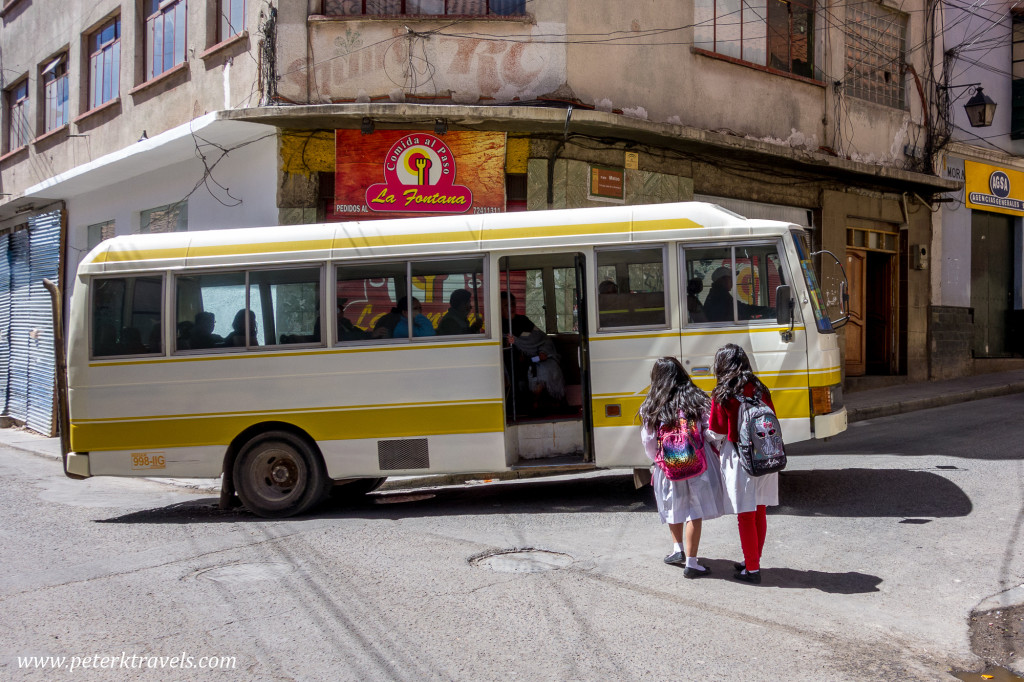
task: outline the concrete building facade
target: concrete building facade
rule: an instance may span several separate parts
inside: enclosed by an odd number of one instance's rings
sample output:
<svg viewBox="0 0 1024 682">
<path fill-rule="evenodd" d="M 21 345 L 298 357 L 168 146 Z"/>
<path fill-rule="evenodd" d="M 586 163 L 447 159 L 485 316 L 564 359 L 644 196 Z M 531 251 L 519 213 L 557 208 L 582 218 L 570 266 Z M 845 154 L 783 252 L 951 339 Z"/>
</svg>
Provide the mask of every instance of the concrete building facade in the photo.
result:
<svg viewBox="0 0 1024 682">
<path fill-rule="evenodd" d="M 939 4 L 947 28 L 941 36 L 942 53 L 936 119 L 945 139 L 940 170 L 945 177 L 965 182 L 964 189 L 948 194 L 934 218 L 931 327 L 932 375 L 942 378 L 1018 365 L 1024 352 L 1024 307 L 1022 303 L 1024 189 L 1024 16 L 1009 1 L 988 6 L 984 11 L 968 12 L 957 4 Z M 976 98 L 987 98 L 996 107 L 989 125 L 975 128 L 969 120 L 965 106 Z"/>
<path fill-rule="evenodd" d="M 69 292 L 78 262 L 99 238 L 140 231 L 187 230 L 429 214 L 429 196 L 418 205 L 387 204 L 387 188 L 369 193 L 390 172 L 387 157 L 416 134 L 431 149 L 444 151 L 425 172 L 451 161 L 456 179 L 474 188 L 473 213 L 705 199 L 747 215 L 791 220 L 810 226 L 813 247 L 834 253 L 851 281 L 851 318 L 844 330 L 846 376 L 883 375 L 923 381 L 962 362 L 963 349 L 934 333 L 961 304 L 936 272 L 932 234 L 949 235 L 935 211 L 963 179 L 947 173 L 934 116 L 942 61 L 942 13 L 925 1 L 867 3 L 761 0 L 746 3 L 588 0 L 312 0 L 284 3 L 231 0 L 58 2 L 54 0 L 6 0 L 2 11 L 3 105 L 0 115 L 0 230 L 7 236 L 30 228 L 30 216 L 57 215 L 62 224 L 60 278 Z M 823 255 L 818 274 L 838 315 L 840 267 Z"/>
</svg>

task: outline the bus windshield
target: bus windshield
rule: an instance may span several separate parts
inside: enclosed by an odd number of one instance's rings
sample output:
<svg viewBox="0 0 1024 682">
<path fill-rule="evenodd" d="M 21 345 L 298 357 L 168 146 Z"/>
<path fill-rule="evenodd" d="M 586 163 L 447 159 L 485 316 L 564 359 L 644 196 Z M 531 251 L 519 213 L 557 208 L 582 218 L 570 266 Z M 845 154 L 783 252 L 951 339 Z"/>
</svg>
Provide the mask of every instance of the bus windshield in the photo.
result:
<svg viewBox="0 0 1024 682">
<path fill-rule="evenodd" d="M 822 333 L 835 333 L 825 308 L 825 302 L 810 260 L 806 253 L 799 234 L 793 233 L 793 238 L 799 258 L 800 268 L 807 286 L 818 331 Z"/>
</svg>

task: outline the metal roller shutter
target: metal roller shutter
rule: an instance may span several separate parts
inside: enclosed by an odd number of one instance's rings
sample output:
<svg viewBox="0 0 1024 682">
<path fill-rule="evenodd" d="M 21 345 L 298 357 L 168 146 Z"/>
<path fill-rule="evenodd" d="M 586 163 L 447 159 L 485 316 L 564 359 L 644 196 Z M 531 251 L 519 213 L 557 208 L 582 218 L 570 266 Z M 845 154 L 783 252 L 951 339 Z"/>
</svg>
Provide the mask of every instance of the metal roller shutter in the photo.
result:
<svg viewBox="0 0 1024 682">
<path fill-rule="evenodd" d="M 30 218 L 29 223 L 31 285 L 29 293 L 28 313 L 30 317 L 28 393 L 28 402 L 25 423 L 33 430 L 46 435 L 55 435 L 54 425 L 55 397 L 55 367 L 52 306 L 50 295 L 42 284 L 44 278 L 57 282 L 60 254 L 61 211 L 56 211 Z"/>
<path fill-rule="evenodd" d="M 10 369 L 10 359 L 11 285 L 9 255 L 9 235 L 2 235 L 0 239 L 0 414 L 7 414 L 7 400 Z"/>
<path fill-rule="evenodd" d="M 9 235 L 10 285 L 11 308 L 10 339 L 10 368 L 8 384 L 7 415 L 22 422 L 26 419 L 28 400 L 29 333 L 31 329 L 29 311 L 29 295 L 31 284 L 31 272 L 29 258 L 29 235 L 27 230 L 19 230 Z"/>
</svg>

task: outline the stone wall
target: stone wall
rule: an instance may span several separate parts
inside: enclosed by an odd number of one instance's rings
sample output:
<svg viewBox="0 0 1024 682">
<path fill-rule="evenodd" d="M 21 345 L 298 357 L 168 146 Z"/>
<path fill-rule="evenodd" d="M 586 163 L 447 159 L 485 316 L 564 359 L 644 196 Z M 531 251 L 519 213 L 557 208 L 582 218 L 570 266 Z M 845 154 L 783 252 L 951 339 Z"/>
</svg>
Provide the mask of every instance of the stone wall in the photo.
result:
<svg viewBox="0 0 1024 682">
<path fill-rule="evenodd" d="M 971 347 L 973 336 L 973 318 L 972 309 L 965 307 L 931 305 L 929 309 L 929 324 L 930 380 L 945 379 L 969 375 L 972 371 Z"/>
</svg>

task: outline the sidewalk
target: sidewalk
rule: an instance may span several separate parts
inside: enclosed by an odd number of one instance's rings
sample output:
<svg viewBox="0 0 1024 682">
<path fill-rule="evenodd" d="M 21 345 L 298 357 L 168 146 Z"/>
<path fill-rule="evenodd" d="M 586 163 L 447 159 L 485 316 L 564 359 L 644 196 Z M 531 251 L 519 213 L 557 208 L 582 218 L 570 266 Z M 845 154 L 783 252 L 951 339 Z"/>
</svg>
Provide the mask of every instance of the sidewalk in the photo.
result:
<svg viewBox="0 0 1024 682">
<path fill-rule="evenodd" d="M 913 383 L 844 394 L 849 423 L 988 398 L 1024 392 L 1024 369 L 971 376 L 943 381 Z M 47 438 L 21 428 L 0 428 L 0 445 L 57 460 L 61 459 L 59 438 Z M 479 479 L 481 474 L 402 476 L 389 477 L 382 490 L 404 489 L 434 485 L 448 485 Z M 220 485 L 218 479 L 150 479 L 158 482 L 189 488 L 214 492 L 219 491 Z M 494 478 L 507 479 L 533 477 L 537 473 L 522 471 L 494 473 Z"/>
</svg>

